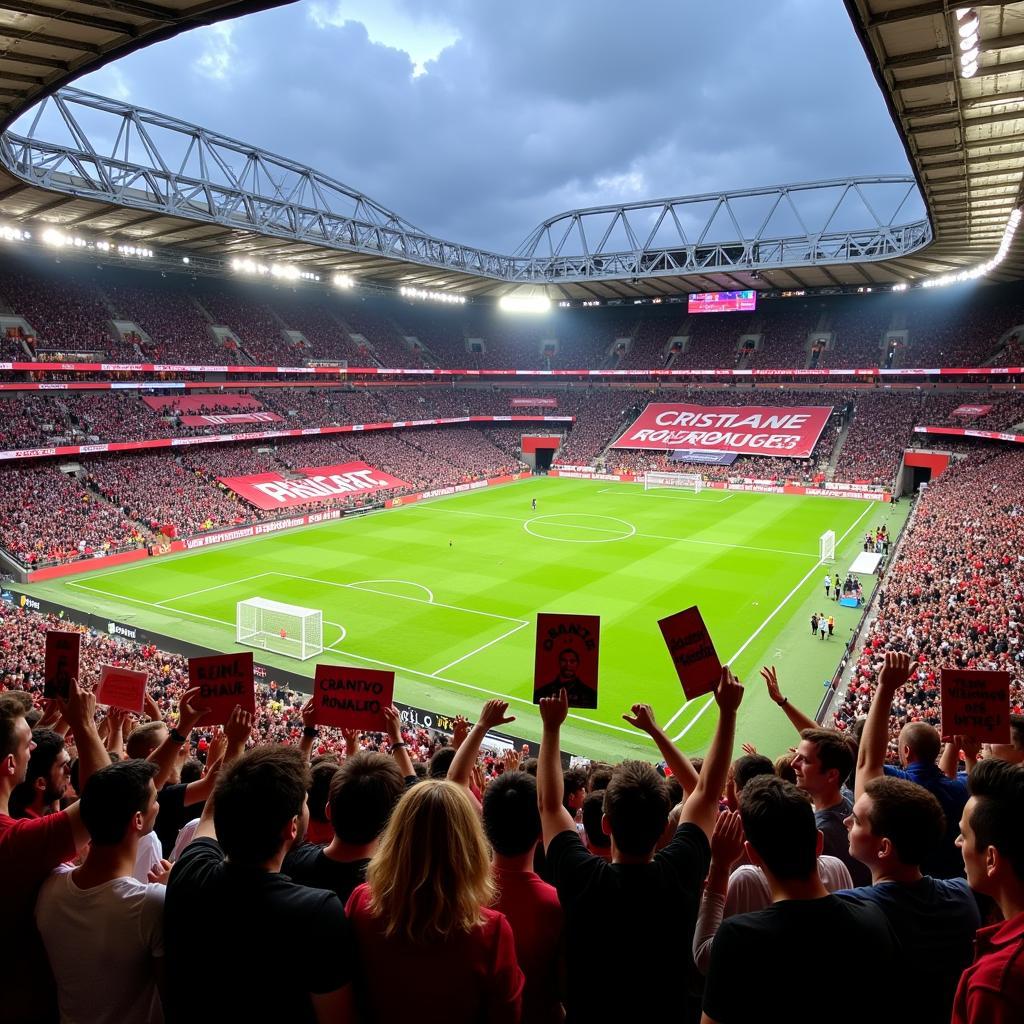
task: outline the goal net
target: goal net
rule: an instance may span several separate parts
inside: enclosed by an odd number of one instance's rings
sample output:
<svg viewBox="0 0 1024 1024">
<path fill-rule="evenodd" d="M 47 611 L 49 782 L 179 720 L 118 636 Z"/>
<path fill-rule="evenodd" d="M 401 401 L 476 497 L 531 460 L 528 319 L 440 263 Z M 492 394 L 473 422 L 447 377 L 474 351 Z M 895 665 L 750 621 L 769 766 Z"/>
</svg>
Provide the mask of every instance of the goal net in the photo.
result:
<svg viewBox="0 0 1024 1024">
<path fill-rule="evenodd" d="M 820 560 L 823 562 L 835 562 L 835 545 L 836 539 L 835 532 L 831 530 L 821 535 L 820 540 Z"/>
<path fill-rule="evenodd" d="M 650 471 L 644 474 L 643 481 L 645 491 L 657 488 L 684 488 L 698 493 L 702 492 L 703 482 L 700 474 Z"/>
<path fill-rule="evenodd" d="M 275 653 L 304 660 L 323 652 L 322 611 L 296 606 L 261 598 L 253 598 L 238 602 L 236 610 L 236 639 L 239 644 L 260 648 Z"/>
</svg>

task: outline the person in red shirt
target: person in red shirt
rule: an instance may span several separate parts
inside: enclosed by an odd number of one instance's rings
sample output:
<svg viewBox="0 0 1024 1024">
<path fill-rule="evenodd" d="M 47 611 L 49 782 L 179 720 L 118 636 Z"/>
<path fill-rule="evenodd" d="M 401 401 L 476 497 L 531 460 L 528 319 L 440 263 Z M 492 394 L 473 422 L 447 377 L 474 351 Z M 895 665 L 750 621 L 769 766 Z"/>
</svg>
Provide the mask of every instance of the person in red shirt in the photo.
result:
<svg viewBox="0 0 1024 1024">
<path fill-rule="evenodd" d="M 32 732 L 25 717 L 32 705 L 26 694 L 5 693 L 0 694 L 0 906 L 2 910 L 4 946 L 4 982 L 0 983 L 0 1022 L 24 1024 L 52 1018 L 55 1007 L 55 991 L 32 914 L 40 885 L 57 866 L 70 859 L 89 841 L 77 804 L 60 813 L 34 818 L 14 819 L 10 814 L 10 800 L 13 789 L 25 780 L 33 747 Z M 81 786 L 95 772 L 111 762 L 95 725 L 95 697 L 79 688 L 76 680 L 72 680 L 68 700 L 62 708 L 63 717 L 69 722 L 79 756 Z"/>
<path fill-rule="evenodd" d="M 383 1023 L 399 1016 L 402 993 L 432 990 L 446 993 L 443 999 L 420 1001 L 416 1013 L 417 1024 L 516 1024 L 520 1021 L 524 976 L 517 962 L 513 934 L 506 916 L 490 908 L 495 896 L 488 849 L 477 810 L 464 788 L 448 781 L 430 779 L 411 787 L 398 803 L 367 870 L 367 883 L 355 889 L 345 907 L 356 933 L 361 968 L 354 982 L 362 1020 Z"/>
<path fill-rule="evenodd" d="M 1017 1024 L 1024 1019 L 1024 767 L 989 757 L 981 761 L 971 772 L 968 783 L 971 796 L 964 809 L 960 824 L 961 832 L 958 844 L 962 850 L 969 886 L 997 901 L 1004 919 L 1002 923 L 980 929 L 976 935 L 974 963 L 963 972 L 954 1002 L 952 1024 Z"/>
</svg>

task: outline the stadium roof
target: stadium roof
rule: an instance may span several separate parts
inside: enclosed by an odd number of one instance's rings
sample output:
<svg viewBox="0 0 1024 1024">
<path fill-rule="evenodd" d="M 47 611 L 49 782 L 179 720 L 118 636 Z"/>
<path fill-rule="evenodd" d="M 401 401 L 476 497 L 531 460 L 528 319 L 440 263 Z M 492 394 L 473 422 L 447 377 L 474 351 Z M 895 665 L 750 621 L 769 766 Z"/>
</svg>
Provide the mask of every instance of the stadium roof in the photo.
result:
<svg viewBox="0 0 1024 1024">
<path fill-rule="evenodd" d="M 912 258 L 893 260 L 894 267 L 927 274 L 952 272 L 987 260 L 998 247 L 1011 211 L 1024 201 L 1024 3 L 999 4 L 921 0 L 846 0 L 847 7 L 899 130 L 934 229 L 935 242 Z M 968 78 L 961 71 L 961 28 L 969 30 L 974 15 L 958 16 L 957 12 L 970 10 L 978 14 L 977 70 Z M 1006 281 L 1024 276 L 1024 254 L 1019 243 L 992 277 Z"/>
<path fill-rule="evenodd" d="M 187 30 L 237 16 L 284 5 L 290 0 L 95 0 L 0 0 L 0 130 L 6 129 L 27 106 L 76 78 L 138 49 Z"/>
<path fill-rule="evenodd" d="M 0 216 L 124 242 L 195 254 L 196 260 L 238 257 L 295 264 L 321 274 L 340 272 L 392 284 L 491 296 L 540 285 L 553 297 L 577 300 L 652 297 L 708 289 L 790 289 L 907 283 L 976 265 L 996 253 L 1010 210 L 1019 205 L 1024 153 L 1019 119 L 1024 119 L 1024 48 L 1024 3 L 980 7 L 981 67 L 973 80 L 959 78 L 957 17 L 950 3 L 847 0 L 847 6 L 906 146 L 915 177 L 880 177 L 795 185 L 571 211 L 545 220 L 510 257 L 435 238 L 363 194 L 315 170 L 165 115 L 67 88 L 48 99 L 49 123 L 38 110 L 26 135 L 5 134 L 0 142 Z M 69 34 L 82 30 L 90 47 L 7 98 L 5 125 L 30 101 L 51 91 L 64 80 L 154 40 L 196 24 L 276 5 L 269 2 L 159 7 L 115 1 L 111 5 L 50 8 Z M 992 277 L 1017 278 L 1024 269 L 1018 247 Z M 33 28 L 53 39 L 57 29 L 35 16 Z M 12 44 L 29 53 L 26 28 Z M 126 30 L 118 38 L 109 24 L 120 16 Z M 178 20 L 158 23 L 157 10 Z M 0 3 L 1 12 L 28 8 Z M 91 119 L 108 118 L 101 131 Z"/>
</svg>

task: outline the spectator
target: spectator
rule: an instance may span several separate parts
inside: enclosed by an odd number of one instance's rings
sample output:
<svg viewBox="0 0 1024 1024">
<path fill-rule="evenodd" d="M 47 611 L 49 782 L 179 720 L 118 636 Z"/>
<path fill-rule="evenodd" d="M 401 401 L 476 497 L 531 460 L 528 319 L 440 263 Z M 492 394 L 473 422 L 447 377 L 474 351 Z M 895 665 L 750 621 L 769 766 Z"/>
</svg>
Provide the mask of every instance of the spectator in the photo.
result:
<svg viewBox="0 0 1024 1024">
<path fill-rule="evenodd" d="M 969 782 L 970 796 L 961 821 L 961 846 L 970 888 L 995 899 L 1002 913 L 1004 922 L 981 929 L 976 938 L 974 963 L 965 970 L 955 994 L 952 1024 L 996 1024 L 1024 1019 L 1024 767 L 993 758 L 982 761 L 971 774 Z"/>
<path fill-rule="evenodd" d="M 489 907 L 495 896 L 487 846 L 476 809 L 463 787 L 443 780 L 428 779 L 412 787 L 398 803 L 368 869 L 367 883 L 354 890 L 347 906 L 359 945 L 360 971 L 356 979 L 357 997 L 363 1017 L 383 1021 L 393 1017 L 396 977 L 408 991 L 440 991 L 445 998 L 418 1002 L 416 1013 L 418 1024 L 463 1024 L 483 1020 L 497 1024 L 520 1021 L 524 977 L 517 963 L 513 934 L 505 916 Z"/>
<path fill-rule="evenodd" d="M 900 778 L 880 776 L 863 781 L 858 773 L 856 802 L 848 822 L 851 853 L 871 869 L 872 885 L 839 893 L 843 899 L 860 904 L 873 904 L 884 912 L 899 945 L 902 963 L 913 982 L 914 1011 L 922 1021 L 946 1021 L 950 1016 L 957 981 L 971 959 L 974 934 L 981 923 L 977 903 L 964 878 L 939 879 L 923 874 L 923 867 L 943 843 L 946 824 L 938 799 L 919 784 Z"/>
<path fill-rule="evenodd" d="M 581 815 L 585 845 L 588 852 L 609 862 L 612 860 L 611 838 L 604 830 L 604 790 L 599 791 L 588 794 L 584 800 Z"/>
<path fill-rule="evenodd" d="M 846 865 L 855 885 L 870 884 L 870 871 L 850 854 L 845 820 L 852 811 L 852 802 L 841 791 L 841 787 L 853 770 L 854 760 L 847 742 L 841 734 L 833 730 L 819 729 L 804 729 L 792 763 L 798 787 L 809 795 L 813 803 L 816 823 L 824 838 L 823 852 L 838 858 Z"/>
<path fill-rule="evenodd" d="M 533 856 L 541 836 L 536 780 L 525 771 L 507 770 L 486 787 L 483 803 L 483 826 L 493 851 L 492 876 L 499 895 L 494 908 L 506 916 L 514 936 L 517 960 L 525 978 L 522 1021 L 526 1024 L 556 1024 L 563 1019 L 560 988 L 564 920 L 556 891 L 532 870 Z"/>
<path fill-rule="evenodd" d="M 827 941 L 830 964 L 859 963 L 870 950 L 871 968 L 858 973 L 858 999 L 843 997 L 829 1000 L 827 1019 L 838 1024 L 863 1021 L 864 1006 L 883 1005 L 891 998 L 895 978 L 890 973 L 897 951 L 884 915 L 876 907 L 850 904 L 827 892 L 819 876 L 816 857 L 822 851 L 822 837 L 808 796 L 790 784 L 771 776 L 754 778 L 741 793 L 740 810 L 748 858 L 766 873 L 774 901 L 771 907 L 725 920 L 714 939 L 704 998 L 703 1024 L 795 1019 L 805 1012 L 808 993 L 804 985 L 782 982 L 792 976 L 794 953 L 804 942 Z"/>
<path fill-rule="evenodd" d="M 32 730 L 32 750 L 25 780 L 13 789 L 10 800 L 10 814 L 16 818 L 36 818 L 56 813 L 68 787 L 71 758 L 66 749 L 64 737 L 49 728 Z"/>
<path fill-rule="evenodd" d="M 279 872 L 286 853 L 303 835 L 307 814 L 308 765 L 298 749 L 278 746 L 257 747 L 228 766 L 202 816 L 194 838 L 172 870 L 168 884 L 165 911 L 168 1019 L 191 1022 L 195 1017 L 196 923 L 205 920 L 217 929 L 219 940 L 210 947 L 202 988 L 203 1015 L 215 1020 L 353 1021 L 351 982 L 356 958 L 351 929 L 335 894 L 298 885 Z M 280 945 L 282 936 L 316 936 L 304 954 L 290 961 L 287 970 L 275 971 L 271 985 L 249 984 L 252 967 Z M 235 711 L 242 725 L 250 725 L 248 713 Z"/>
<path fill-rule="evenodd" d="M 335 770 L 331 780 L 326 815 L 334 831 L 334 838 L 325 846 L 306 844 L 293 849 L 285 859 L 283 871 L 299 884 L 333 891 L 344 904 L 353 890 L 364 881 L 367 867 L 377 848 L 379 838 L 405 788 L 405 782 L 393 759 L 375 752 L 359 752 L 348 758 Z"/>
<path fill-rule="evenodd" d="M 91 776 L 83 789 L 79 808 L 91 842 L 84 864 L 76 869 L 64 864 L 43 885 L 37 902 L 36 919 L 57 984 L 60 1013 L 62 1022 L 88 1021 L 95 1024 L 150 1024 L 164 1019 L 157 989 L 163 950 L 164 885 L 139 883 L 132 875 L 140 839 L 152 830 L 157 814 L 156 788 L 153 779 L 158 767 L 148 761 L 128 760 L 109 765 Z"/>
<path fill-rule="evenodd" d="M 26 778 L 32 747 L 32 733 L 24 717 L 31 703 L 22 694 L 2 693 L 0 697 L 0 904 L 4 909 L 5 933 L 11 938 L 5 957 L 5 980 L 0 1001 L 0 1021 L 22 1024 L 52 1019 L 55 995 L 41 943 L 33 924 L 33 911 L 39 887 L 54 869 L 71 858 L 89 839 L 77 803 L 65 811 L 33 819 L 13 819 L 9 813 L 10 792 Z M 95 697 L 81 690 L 74 680 L 67 703 L 60 711 L 70 726 L 78 754 L 82 786 L 98 770 L 110 763 L 95 724 Z"/>
<path fill-rule="evenodd" d="M 683 988 L 694 974 L 689 949 L 697 914 L 701 885 L 707 872 L 710 855 L 709 840 L 730 762 L 736 714 L 744 690 L 726 668 L 714 695 L 720 710 L 715 736 L 695 788 L 684 805 L 674 839 L 655 854 L 670 809 L 664 782 L 650 764 L 628 760 L 617 767 L 605 795 L 605 815 L 612 842 L 612 863 L 587 853 L 563 801 L 559 742 L 561 726 L 568 714 L 567 693 L 540 701 L 543 732 L 538 773 L 538 794 L 547 860 L 567 920 L 567 1019 L 571 1022 L 631 1017 L 640 1020 L 695 1018 L 695 1001 L 677 985 L 594 985 L 591 944 L 598 935 L 618 944 L 617 974 L 622 978 L 676 978 L 683 964 Z M 631 941 L 642 934 L 644 942 Z"/>
</svg>

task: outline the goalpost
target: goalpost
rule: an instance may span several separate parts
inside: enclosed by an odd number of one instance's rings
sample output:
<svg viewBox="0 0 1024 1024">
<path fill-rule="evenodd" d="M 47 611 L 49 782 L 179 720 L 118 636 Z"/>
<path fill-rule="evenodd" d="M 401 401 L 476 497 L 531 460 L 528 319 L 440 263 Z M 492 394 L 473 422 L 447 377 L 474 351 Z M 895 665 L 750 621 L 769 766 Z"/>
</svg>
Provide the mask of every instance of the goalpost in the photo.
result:
<svg viewBox="0 0 1024 1024">
<path fill-rule="evenodd" d="M 703 481 L 700 474 L 688 473 L 677 473 L 658 471 L 649 471 L 644 473 L 643 482 L 645 491 L 660 487 L 675 488 L 680 488 L 692 490 L 696 493 L 701 493 L 703 486 Z"/>
<path fill-rule="evenodd" d="M 821 535 L 819 542 L 820 561 L 825 562 L 835 562 L 835 550 L 836 536 L 834 531 L 830 530 Z"/>
<path fill-rule="evenodd" d="M 253 598 L 238 602 L 236 609 L 236 639 L 239 644 L 256 647 L 275 653 L 304 660 L 323 652 L 322 614 L 319 610 L 290 605 L 262 598 Z"/>
</svg>

